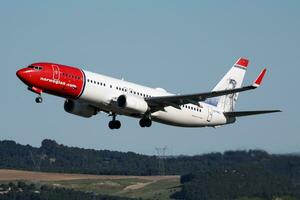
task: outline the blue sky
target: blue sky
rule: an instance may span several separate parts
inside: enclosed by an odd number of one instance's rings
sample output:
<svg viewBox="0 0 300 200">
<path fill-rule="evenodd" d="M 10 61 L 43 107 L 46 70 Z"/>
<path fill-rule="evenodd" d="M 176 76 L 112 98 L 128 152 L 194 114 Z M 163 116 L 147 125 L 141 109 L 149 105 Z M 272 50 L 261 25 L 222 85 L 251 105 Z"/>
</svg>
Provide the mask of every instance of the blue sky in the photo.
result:
<svg viewBox="0 0 300 200">
<path fill-rule="evenodd" d="M 48 138 L 67 145 L 88 148 L 128 151 L 149 154 L 155 154 L 155 147 L 168 146 L 167 154 L 198 154 L 216 151 L 259 148 L 276 153 L 300 152 L 299 106 L 300 40 L 300 24 L 299 1 L 229 1 L 137 1 L 10 1 L 1 1 L 0 12 L 0 25 L 1 91 L 0 140 L 11 139 L 23 144 L 38 146 L 43 139 Z M 107 124 L 110 118 L 104 113 L 90 119 L 79 118 L 63 111 L 63 99 L 44 94 L 44 103 L 38 106 L 34 101 L 35 95 L 26 90 L 26 86 L 14 76 L 16 70 L 36 61 L 47 61 L 76 66 L 92 71 L 154 87 L 162 87 L 171 92 L 178 93 L 188 93 L 210 91 L 240 55 L 249 58 L 250 62 L 244 84 L 250 84 L 263 67 L 268 67 L 269 71 L 261 88 L 240 94 L 236 110 L 275 109 L 282 109 L 284 113 L 244 118 L 240 118 L 236 124 L 216 129 L 210 128 L 199 128 L 193 129 L 172 127 L 155 123 L 150 129 L 139 129 L 138 120 L 124 117 L 119 118 L 122 122 L 122 129 L 115 131 L 108 130 Z"/>
</svg>

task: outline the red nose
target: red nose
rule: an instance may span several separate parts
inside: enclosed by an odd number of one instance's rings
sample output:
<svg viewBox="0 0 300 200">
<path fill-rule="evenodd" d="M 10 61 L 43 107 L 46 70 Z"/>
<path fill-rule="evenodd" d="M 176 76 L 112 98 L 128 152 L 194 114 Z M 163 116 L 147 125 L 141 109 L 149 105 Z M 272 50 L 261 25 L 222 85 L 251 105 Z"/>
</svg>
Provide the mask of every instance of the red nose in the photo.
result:
<svg viewBox="0 0 300 200">
<path fill-rule="evenodd" d="M 17 77 L 24 82 L 24 80 L 25 82 L 27 78 L 26 78 L 28 75 L 28 69 L 26 68 L 25 68 L 18 70 L 16 73 Z"/>
<path fill-rule="evenodd" d="M 21 78 L 23 75 L 23 70 L 21 69 L 22 70 L 18 70 L 16 73 L 17 77 L 21 79 Z"/>
</svg>

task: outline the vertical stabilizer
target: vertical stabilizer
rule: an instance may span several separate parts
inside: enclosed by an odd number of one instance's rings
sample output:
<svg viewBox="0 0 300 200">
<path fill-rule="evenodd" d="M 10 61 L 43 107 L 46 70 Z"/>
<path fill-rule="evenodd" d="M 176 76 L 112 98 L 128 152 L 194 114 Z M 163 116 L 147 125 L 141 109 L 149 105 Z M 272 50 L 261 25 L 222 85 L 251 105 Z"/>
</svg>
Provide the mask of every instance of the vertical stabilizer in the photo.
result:
<svg viewBox="0 0 300 200">
<path fill-rule="evenodd" d="M 244 58 L 239 58 L 237 61 L 221 80 L 215 87 L 213 91 L 225 90 L 237 88 L 241 87 L 247 67 L 249 62 L 248 59 Z M 225 112 L 231 112 L 234 110 L 236 101 L 238 97 L 238 93 L 233 93 L 235 94 L 231 94 L 213 98 L 207 100 L 206 102 L 212 105 L 216 106 Z"/>
</svg>

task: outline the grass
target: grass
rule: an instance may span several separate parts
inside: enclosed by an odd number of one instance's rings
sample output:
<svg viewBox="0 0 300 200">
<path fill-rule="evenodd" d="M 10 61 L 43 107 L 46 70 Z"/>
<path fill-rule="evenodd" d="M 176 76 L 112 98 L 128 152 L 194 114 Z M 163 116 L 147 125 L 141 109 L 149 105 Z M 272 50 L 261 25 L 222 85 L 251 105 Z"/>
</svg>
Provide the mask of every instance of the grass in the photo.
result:
<svg viewBox="0 0 300 200">
<path fill-rule="evenodd" d="M 120 195 L 128 197 L 137 198 L 147 199 L 156 200 L 166 200 L 170 199 L 170 195 L 179 190 L 180 188 L 178 187 L 180 184 L 178 179 L 169 179 L 167 180 L 162 180 L 151 183 L 148 185 L 142 188 L 135 190 L 129 190 L 121 193 Z"/>
<path fill-rule="evenodd" d="M 94 192 L 97 194 L 105 194 L 109 195 L 129 197 L 155 200 L 168 200 L 170 195 L 175 192 L 179 190 L 178 185 L 180 184 L 178 178 L 173 178 L 165 180 L 159 180 L 155 181 L 139 179 L 135 179 L 129 178 L 131 179 L 118 179 L 112 180 L 108 179 L 94 180 L 78 180 L 64 181 L 44 182 L 57 187 L 63 187 L 82 191 L 89 192 Z"/>
</svg>

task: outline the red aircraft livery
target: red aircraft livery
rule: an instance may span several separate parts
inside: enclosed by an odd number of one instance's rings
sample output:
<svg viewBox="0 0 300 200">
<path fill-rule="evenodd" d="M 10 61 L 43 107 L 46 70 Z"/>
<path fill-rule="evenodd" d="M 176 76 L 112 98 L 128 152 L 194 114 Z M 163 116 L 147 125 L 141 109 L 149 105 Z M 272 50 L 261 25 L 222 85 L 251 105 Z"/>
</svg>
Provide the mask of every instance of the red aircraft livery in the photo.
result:
<svg viewBox="0 0 300 200">
<path fill-rule="evenodd" d="M 62 97 L 68 98 L 75 99 L 79 98 L 83 91 L 84 86 L 85 82 L 85 77 L 84 73 L 81 69 L 73 67 L 58 64 L 46 63 L 34 63 L 29 66 L 18 71 L 17 75 L 25 84 L 29 86 L 28 89 L 40 95 L 44 92 Z"/>
</svg>

